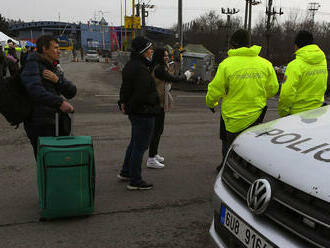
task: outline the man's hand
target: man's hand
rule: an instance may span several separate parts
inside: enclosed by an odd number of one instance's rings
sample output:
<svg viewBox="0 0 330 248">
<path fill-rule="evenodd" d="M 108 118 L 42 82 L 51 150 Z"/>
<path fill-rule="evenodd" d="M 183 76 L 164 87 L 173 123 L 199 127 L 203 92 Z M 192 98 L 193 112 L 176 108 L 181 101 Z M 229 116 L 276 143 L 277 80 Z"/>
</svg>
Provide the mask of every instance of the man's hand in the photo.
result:
<svg viewBox="0 0 330 248">
<path fill-rule="evenodd" d="M 215 113 L 215 109 L 213 108 L 209 108 L 212 113 Z"/>
<path fill-rule="evenodd" d="M 63 101 L 60 107 L 60 109 L 61 111 L 66 113 L 70 113 L 74 112 L 74 110 L 73 106 L 69 103 L 65 101 Z"/>
<path fill-rule="evenodd" d="M 190 80 L 190 79 L 194 74 L 195 73 L 188 70 L 183 74 L 186 76 L 186 80 Z"/>
<path fill-rule="evenodd" d="M 125 104 L 123 103 L 121 103 L 121 109 L 122 113 L 126 114 L 125 113 Z"/>
<path fill-rule="evenodd" d="M 57 82 L 58 84 L 59 79 L 56 74 L 49 70 L 44 70 L 43 73 L 43 77 L 48 80 L 56 84 Z"/>
</svg>

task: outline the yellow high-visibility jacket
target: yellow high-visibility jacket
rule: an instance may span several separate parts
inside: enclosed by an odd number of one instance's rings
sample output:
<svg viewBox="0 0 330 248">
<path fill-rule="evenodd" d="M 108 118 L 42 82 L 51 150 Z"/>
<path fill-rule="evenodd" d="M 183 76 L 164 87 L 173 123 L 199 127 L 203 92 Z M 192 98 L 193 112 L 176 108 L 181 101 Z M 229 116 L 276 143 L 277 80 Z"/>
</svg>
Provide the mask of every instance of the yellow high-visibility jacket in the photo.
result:
<svg viewBox="0 0 330 248">
<path fill-rule="evenodd" d="M 5 54 L 6 58 L 8 54 L 9 45 L 7 43 L 4 48 Z"/>
<path fill-rule="evenodd" d="M 5 56 L 7 57 L 9 48 L 9 46 L 7 43 L 4 48 L 5 52 Z M 19 47 L 15 47 L 15 50 L 19 52 L 23 51 L 21 50 L 23 49 Z"/>
<path fill-rule="evenodd" d="M 320 107 L 324 101 L 324 96 L 327 86 L 327 81 L 328 75 L 326 58 L 324 53 L 318 46 L 313 44 L 301 48 L 296 51 L 296 59 L 289 63 L 285 72 L 285 81 L 282 86 L 279 99 L 278 110 L 280 116 L 284 116 Z"/>
<path fill-rule="evenodd" d="M 246 128 L 257 120 L 266 104 L 267 99 L 273 97 L 277 92 L 279 87 L 275 71 L 271 63 L 267 60 L 258 56 L 261 50 L 261 46 L 253 46 L 248 48 L 244 47 L 237 49 L 230 49 L 228 52 L 229 57 L 224 60 L 219 66 L 217 72 L 213 81 L 209 83 L 206 99 L 206 103 L 209 108 L 213 108 L 218 105 L 218 101 L 222 98 L 221 113 L 224 120 L 227 131 L 234 133 L 239 132 Z"/>
</svg>

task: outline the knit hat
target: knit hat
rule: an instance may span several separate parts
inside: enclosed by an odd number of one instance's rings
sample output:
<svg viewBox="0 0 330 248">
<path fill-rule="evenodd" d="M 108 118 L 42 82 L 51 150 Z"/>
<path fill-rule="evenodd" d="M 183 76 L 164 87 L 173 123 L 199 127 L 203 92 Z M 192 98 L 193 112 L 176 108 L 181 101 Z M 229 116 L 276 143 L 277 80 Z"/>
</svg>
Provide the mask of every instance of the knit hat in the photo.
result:
<svg viewBox="0 0 330 248">
<path fill-rule="evenodd" d="M 142 54 L 148 49 L 152 46 L 152 43 L 147 39 L 141 36 L 137 36 L 132 42 L 132 47 L 133 51 L 139 53 L 137 54 Z"/>
<path fill-rule="evenodd" d="M 243 29 L 239 29 L 233 34 L 230 40 L 231 45 L 235 48 L 248 47 L 250 44 L 250 37 L 248 31 L 247 31 Z"/>
<path fill-rule="evenodd" d="M 299 47 L 297 48 L 301 48 L 308 45 L 313 44 L 313 34 L 308 31 L 302 30 L 297 33 L 295 40 L 295 44 Z"/>
</svg>

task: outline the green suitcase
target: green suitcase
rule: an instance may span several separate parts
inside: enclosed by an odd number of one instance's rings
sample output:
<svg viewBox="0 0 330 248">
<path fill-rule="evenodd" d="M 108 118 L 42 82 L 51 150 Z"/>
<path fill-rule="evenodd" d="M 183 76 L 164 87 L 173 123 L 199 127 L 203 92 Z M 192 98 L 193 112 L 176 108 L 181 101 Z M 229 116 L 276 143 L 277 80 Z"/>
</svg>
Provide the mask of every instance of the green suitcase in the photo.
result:
<svg viewBox="0 0 330 248">
<path fill-rule="evenodd" d="M 39 140 L 37 160 L 37 167 L 38 187 L 41 210 L 41 220 L 78 216 L 85 216 L 91 214 L 94 209 L 95 183 L 95 170 L 93 144 L 90 136 L 62 136 L 58 137 L 40 137 Z"/>
</svg>

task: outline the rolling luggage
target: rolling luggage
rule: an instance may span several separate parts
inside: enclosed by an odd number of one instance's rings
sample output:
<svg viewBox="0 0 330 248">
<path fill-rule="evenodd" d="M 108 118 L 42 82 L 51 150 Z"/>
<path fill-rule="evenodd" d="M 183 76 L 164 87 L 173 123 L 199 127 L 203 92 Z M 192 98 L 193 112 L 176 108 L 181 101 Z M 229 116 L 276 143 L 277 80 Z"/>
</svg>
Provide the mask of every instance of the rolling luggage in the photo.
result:
<svg viewBox="0 0 330 248">
<path fill-rule="evenodd" d="M 41 220 L 78 216 L 83 216 L 91 214 L 94 209 L 95 183 L 95 170 L 93 144 L 90 136 L 58 136 L 59 127 L 58 114 L 56 114 L 56 137 L 39 137 L 37 161 L 37 168 L 38 188 L 41 210 Z M 73 126 L 73 120 L 71 126 L 71 131 Z"/>
</svg>

